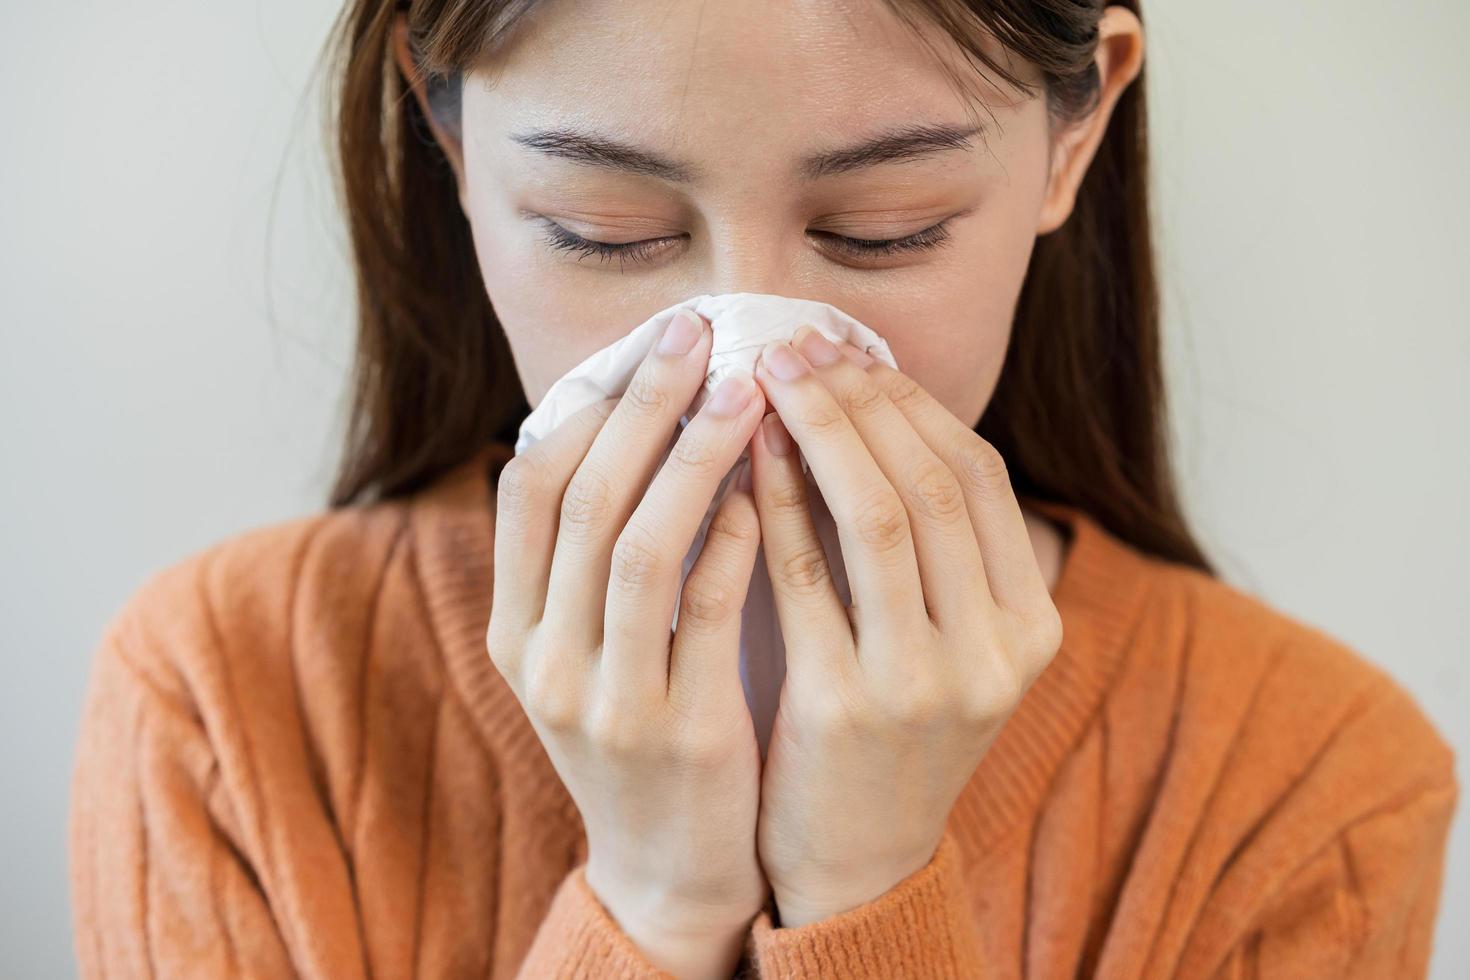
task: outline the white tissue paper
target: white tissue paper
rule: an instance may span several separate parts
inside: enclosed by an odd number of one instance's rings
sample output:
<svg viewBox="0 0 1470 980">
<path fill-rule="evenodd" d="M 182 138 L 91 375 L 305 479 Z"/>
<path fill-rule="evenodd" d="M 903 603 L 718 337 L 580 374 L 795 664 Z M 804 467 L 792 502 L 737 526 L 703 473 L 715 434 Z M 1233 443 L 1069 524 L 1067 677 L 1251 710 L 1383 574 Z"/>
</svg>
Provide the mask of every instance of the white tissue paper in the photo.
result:
<svg viewBox="0 0 1470 980">
<path fill-rule="evenodd" d="M 659 460 L 660 469 L 681 432 L 723 379 L 738 371 L 750 373 L 762 349 L 772 340 L 790 340 L 800 325 L 809 324 L 831 340 L 849 342 L 896 369 L 897 365 L 886 342 L 867 326 L 827 303 L 766 293 L 699 294 L 656 313 L 625 336 L 582 361 L 554 383 L 520 427 L 515 453 L 520 455 L 583 407 L 607 398 L 621 396 L 677 310 L 691 309 L 711 323 L 713 341 L 705 382 L 681 418 L 676 432 Z M 784 646 L 762 548 L 757 557 L 742 615 L 740 672 L 761 752 L 765 756 L 785 668 Z M 835 584 L 845 605 L 851 600 L 834 522 L 805 460 L 798 450 L 801 466 L 806 477 L 814 525 L 825 548 Z M 726 496 L 747 453 L 742 456 L 720 482 L 683 563 L 680 587 L 702 548 L 710 520 Z M 672 627 L 678 627 L 677 600 Z"/>
<path fill-rule="evenodd" d="M 652 316 L 629 334 L 587 358 L 555 382 L 521 427 L 515 450 L 517 454 L 546 435 L 580 409 L 607 398 L 621 395 L 677 311 L 690 308 L 710 322 L 713 336 L 705 382 L 679 423 L 682 430 L 724 379 L 737 371 L 752 372 L 760 351 L 771 341 L 790 340 L 800 325 L 809 324 L 834 341 L 847 340 L 876 358 L 896 367 L 886 342 L 868 327 L 827 303 L 768 294 L 737 293 L 716 295 L 704 294 L 681 301 Z"/>
</svg>

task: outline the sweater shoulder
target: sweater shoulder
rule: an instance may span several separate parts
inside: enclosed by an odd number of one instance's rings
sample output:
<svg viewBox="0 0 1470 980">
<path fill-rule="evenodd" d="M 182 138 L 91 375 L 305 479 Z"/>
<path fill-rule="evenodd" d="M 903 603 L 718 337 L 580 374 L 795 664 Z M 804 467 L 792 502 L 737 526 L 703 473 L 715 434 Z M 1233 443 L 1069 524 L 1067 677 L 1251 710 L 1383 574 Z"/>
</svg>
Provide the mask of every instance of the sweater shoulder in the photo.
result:
<svg viewBox="0 0 1470 980">
<path fill-rule="evenodd" d="M 1283 793 L 1341 780 L 1341 804 L 1371 807 L 1422 789 L 1455 787 L 1455 751 L 1413 694 L 1386 667 L 1330 631 L 1281 610 L 1262 597 L 1202 571 L 1170 563 L 1150 562 L 1153 581 L 1139 639 L 1130 655 L 1132 684 L 1149 686 L 1148 673 L 1167 678 L 1168 694 L 1158 699 L 1170 708 L 1173 737 L 1212 757 L 1223 781 L 1279 779 Z"/>
<path fill-rule="evenodd" d="M 316 657 L 330 657 L 347 646 L 333 639 L 354 632 L 348 628 L 381 599 L 385 580 L 403 545 L 408 525 L 406 503 L 390 502 L 323 511 L 248 528 L 223 537 L 147 575 L 107 623 L 101 648 L 126 658 L 130 668 L 159 690 L 183 701 L 194 701 L 199 679 L 232 662 L 245 662 L 257 671 L 284 662 L 267 652 L 306 647 Z"/>
</svg>

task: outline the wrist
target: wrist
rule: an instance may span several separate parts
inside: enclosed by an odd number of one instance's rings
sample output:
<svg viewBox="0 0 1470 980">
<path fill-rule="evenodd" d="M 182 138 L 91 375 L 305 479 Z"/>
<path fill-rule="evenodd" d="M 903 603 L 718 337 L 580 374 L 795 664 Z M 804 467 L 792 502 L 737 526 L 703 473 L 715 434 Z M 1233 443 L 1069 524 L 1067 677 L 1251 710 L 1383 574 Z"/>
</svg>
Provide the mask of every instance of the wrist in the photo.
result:
<svg viewBox="0 0 1470 980">
<path fill-rule="evenodd" d="M 663 882 L 635 880 L 630 876 L 610 872 L 590 861 L 583 872 L 587 885 L 605 908 L 614 913 L 619 922 L 643 923 L 673 937 L 700 937 L 740 933 L 747 929 L 764 900 L 766 889 L 757 897 L 743 899 L 733 895 L 735 888 L 710 884 L 673 886 Z"/>
<path fill-rule="evenodd" d="M 774 901 L 773 927 L 777 928 L 794 929 L 816 922 L 832 918 L 863 903 L 835 900 L 820 902 L 801 901 L 776 895 Z"/>
<path fill-rule="evenodd" d="M 655 888 L 635 888 L 615 878 L 609 886 L 590 865 L 583 872 L 589 889 L 620 929 L 650 962 L 679 978 L 715 978 L 729 980 L 741 956 L 755 911 L 746 912 L 734 907 L 712 906 Z"/>
<path fill-rule="evenodd" d="M 749 923 L 737 928 L 727 926 L 693 930 L 671 929 L 664 923 L 632 919 L 618 922 L 625 933 L 651 963 L 681 980 L 730 980 L 743 953 Z"/>
<path fill-rule="evenodd" d="M 891 867 L 876 868 L 871 865 L 854 871 L 840 880 L 814 884 L 797 881 L 782 885 L 773 885 L 772 894 L 776 912 L 775 923 L 778 928 L 794 928 L 837 916 L 875 900 L 888 893 L 927 864 L 926 860 Z"/>
</svg>

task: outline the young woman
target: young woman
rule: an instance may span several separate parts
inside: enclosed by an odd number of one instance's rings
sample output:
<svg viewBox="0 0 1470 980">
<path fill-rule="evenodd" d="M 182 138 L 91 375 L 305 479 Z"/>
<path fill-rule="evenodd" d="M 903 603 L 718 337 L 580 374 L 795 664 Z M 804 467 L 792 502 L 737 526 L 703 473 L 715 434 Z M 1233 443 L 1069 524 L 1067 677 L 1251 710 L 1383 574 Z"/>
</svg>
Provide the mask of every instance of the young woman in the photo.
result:
<svg viewBox="0 0 1470 980">
<path fill-rule="evenodd" d="M 1183 519 L 1169 469 L 1146 189 L 1143 34 L 1137 6 L 1073 0 L 877 0 L 716 3 L 555 0 L 352 0 L 339 23 L 338 143 L 361 300 L 356 399 L 344 465 L 329 510 L 221 541 L 151 578 L 109 627 L 98 654 L 75 771 L 72 848 L 78 951 L 85 975 L 380 977 L 1418 977 L 1426 972 L 1456 785 L 1451 750 L 1399 684 L 1347 647 L 1217 580 Z M 753 378 L 735 378 L 680 432 L 677 421 L 703 379 L 711 329 L 699 319 L 670 327 L 625 396 L 586 410 L 519 457 L 510 448 L 525 412 L 565 370 L 681 297 L 741 290 L 813 298 L 841 307 L 888 339 L 900 372 L 804 332 L 765 351 Z M 788 665 L 767 757 L 761 758 L 738 674 L 739 617 L 759 543 L 774 586 Z M 853 604 L 837 599 L 795 447 L 838 526 Z M 679 565 L 722 477 L 747 446 L 752 460 L 682 587 Z"/>
</svg>

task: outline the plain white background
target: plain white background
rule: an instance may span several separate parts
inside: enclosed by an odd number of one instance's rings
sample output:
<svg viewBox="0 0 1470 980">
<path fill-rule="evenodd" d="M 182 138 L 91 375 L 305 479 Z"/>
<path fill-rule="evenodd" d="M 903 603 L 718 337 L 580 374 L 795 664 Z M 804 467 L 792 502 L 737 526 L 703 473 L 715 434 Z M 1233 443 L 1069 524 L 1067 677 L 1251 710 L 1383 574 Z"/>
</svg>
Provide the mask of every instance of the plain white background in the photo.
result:
<svg viewBox="0 0 1470 980">
<path fill-rule="evenodd" d="M 149 573 L 238 530 L 321 509 L 336 457 L 350 347 L 350 275 L 322 149 L 312 62 L 337 7 L 330 0 L 120 4 L 76 0 L 65 8 L 8 0 L 0 40 L 0 324 L 0 440 L 0 598 L 5 674 L 0 690 L 0 762 L 5 800 L 0 843 L 0 974 L 56 978 L 74 973 L 65 851 L 68 783 L 85 674 L 101 627 Z M 1228 579 L 1384 664 L 1419 700 L 1462 755 L 1470 753 L 1465 657 L 1470 648 L 1470 453 L 1470 245 L 1470 129 L 1465 100 L 1470 93 L 1470 7 L 1461 0 L 1299 2 L 1171 0 L 1146 9 L 1171 391 L 1188 512 Z M 1461 802 L 1437 933 L 1434 977 L 1470 977 L 1470 892 L 1470 802 Z"/>
</svg>

